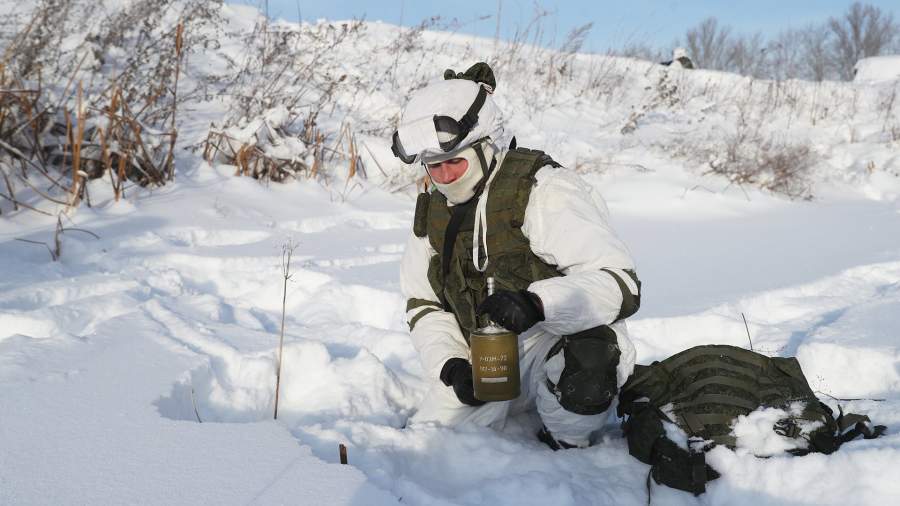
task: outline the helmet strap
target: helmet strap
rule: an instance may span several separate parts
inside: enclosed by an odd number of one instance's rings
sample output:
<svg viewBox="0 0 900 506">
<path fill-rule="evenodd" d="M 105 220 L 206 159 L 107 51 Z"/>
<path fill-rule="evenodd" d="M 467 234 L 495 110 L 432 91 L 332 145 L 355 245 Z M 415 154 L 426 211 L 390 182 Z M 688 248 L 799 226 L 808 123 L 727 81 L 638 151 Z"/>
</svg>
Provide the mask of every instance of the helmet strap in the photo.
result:
<svg viewBox="0 0 900 506">
<path fill-rule="evenodd" d="M 483 176 L 481 180 L 475 188 L 475 193 L 473 197 L 475 199 L 479 198 L 485 187 L 496 165 L 496 154 L 493 155 L 490 165 L 488 165 L 482 145 L 484 139 L 480 140 L 472 146 L 476 154 L 483 169 Z"/>
</svg>

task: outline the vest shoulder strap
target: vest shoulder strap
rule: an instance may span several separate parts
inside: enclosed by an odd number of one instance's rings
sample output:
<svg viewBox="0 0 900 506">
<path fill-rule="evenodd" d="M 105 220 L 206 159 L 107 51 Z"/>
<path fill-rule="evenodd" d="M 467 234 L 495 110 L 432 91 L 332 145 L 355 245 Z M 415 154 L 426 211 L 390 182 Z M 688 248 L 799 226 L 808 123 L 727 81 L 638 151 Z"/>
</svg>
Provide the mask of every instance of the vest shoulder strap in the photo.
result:
<svg viewBox="0 0 900 506">
<path fill-rule="evenodd" d="M 430 203 L 430 196 L 431 194 L 426 191 L 419 194 L 417 198 L 413 224 L 413 231 L 416 236 L 421 238 L 428 236 L 428 214 Z"/>
<path fill-rule="evenodd" d="M 561 167 L 561 165 L 552 159 L 551 156 L 540 150 L 534 150 L 521 147 L 517 147 L 508 151 L 504 159 L 503 165 L 505 165 L 504 172 L 510 172 L 510 166 L 516 166 L 517 172 L 522 171 L 527 172 L 530 177 L 541 168 L 547 165 L 554 167 Z"/>
<path fill-rule="evenodd" d="M 491 185 L 490 194 L 488 205 L 489 213 L 501 219 L 506 219 L 515 230 L 521 227 L 524 221 L 524 216 L 531 192 L 535 183 L 535 175 L 544 166 L 562 167 L 543 151 L 518 147 L 508 151 L 500 169 Z"/>
</svg>

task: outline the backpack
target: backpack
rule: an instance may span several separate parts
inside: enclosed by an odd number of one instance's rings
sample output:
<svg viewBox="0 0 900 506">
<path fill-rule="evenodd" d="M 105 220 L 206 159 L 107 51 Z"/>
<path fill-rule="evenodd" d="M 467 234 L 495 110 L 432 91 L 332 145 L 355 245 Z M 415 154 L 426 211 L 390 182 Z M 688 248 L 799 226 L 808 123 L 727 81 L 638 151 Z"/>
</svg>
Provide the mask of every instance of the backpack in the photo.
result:
<svg viewBox="0 0 900 506">
<path fill-rule="evenodd" d="M 783 408 L 785 416 L 772 425 L 775 433 L 796 442 L 796 447 L 787 451 L 796 455 L 818 452 L 828 454 L 838 449 L 841 444 L 862 435 L 868 439 L 880 436 L 885 430 L 884 426 L 872 426 L 867 416 L 840 412 L 836 419 L 832 410 L 815 396 L 795 358 L 770 357 L 737 347 L 724 345 L 705 345 L 691 348 L 650 366 L 637 365 L 632 375 L 622 387 L 619 399 L 618 416 L 625 419 L 622 427 L 628 443 L 629 453 L 652 467 L 648 476 L 648 490 L 650 475 L 658 483 L 699 495 L 705 491 L 706 482 L 719 477 L 719 473 L 705 462 L 705 452 L 717 444 L 735 449 L 737 439 L 731 430 L 741 416 L 747 416 L 761 408 Z M 664 421 L 685 432 L 688 440 L 680 445 L 669 436 Z"/>
</svg>

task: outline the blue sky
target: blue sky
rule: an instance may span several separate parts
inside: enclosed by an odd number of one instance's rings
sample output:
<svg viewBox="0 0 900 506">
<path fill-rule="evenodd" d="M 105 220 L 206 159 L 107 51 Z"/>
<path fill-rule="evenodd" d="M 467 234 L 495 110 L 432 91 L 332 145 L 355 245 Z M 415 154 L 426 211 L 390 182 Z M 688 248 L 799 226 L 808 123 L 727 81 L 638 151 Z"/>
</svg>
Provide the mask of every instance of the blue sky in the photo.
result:
<svg viewBox="0 0 900 506">
<path fill-rule="evenodd" d="M 560 1 L 554 0 L 540 0 L 540 7 L 554 13 L 542 21 L 548 42 L 556 32 L 556 42 L 564 39 L 569 30 L 588 22 L 595 22 L 584 49 L 603 52 L 608 48 L 638 43 L 667 47 L 688 28 L 709 16 L 715 16 L 724 24 L 731 25 L 736 32 L 749 33 L 759 31 L 766 35 L 773 35 L 784 28 L 799 27 L 812 22 L 818 23 L 843 13 L 852 2 L 848 0 L 753 0 L 746 2 L 699 0 Z M 298 5 L 304 21 L 320 19 L 338 20 L 364 17 L 368 20 L 380 20 L 394 24 L 415 25 L 427 17 L 438 15 L 445 20 L 457 19 L 461 25 L 458 31 L 493 37 L 496 31 L 498 6 L 501 20 L 500 37 L 510 38 L 517 27 L 524 28 L 534 15 L 536 2 L 532 0 L 460 0 L 439 1 L 389 0 L 376 1 L 354 0 L 269 0 L 270 16 L 293 20 L 298 19 Z M 866 2 L 893 14 L 896 20 L 900 20 L 900 0 L 873 0 Z M 237 3 L 263 6 L 265 0 L 242 0 Z"/>
</svg>

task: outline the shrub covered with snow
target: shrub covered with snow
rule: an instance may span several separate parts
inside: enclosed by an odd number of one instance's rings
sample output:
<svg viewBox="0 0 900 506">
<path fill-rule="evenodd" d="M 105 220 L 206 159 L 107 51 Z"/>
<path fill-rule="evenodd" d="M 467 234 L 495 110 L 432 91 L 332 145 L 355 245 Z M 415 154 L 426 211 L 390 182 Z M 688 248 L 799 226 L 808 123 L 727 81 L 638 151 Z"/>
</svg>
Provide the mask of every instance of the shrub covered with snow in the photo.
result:
<svg viewBox="0 0 900 506">
<path fill-rule="evenodd" d="M 890 55 L 865 58 L 858 61 L 854 68 L 854 82 L 860 82 L 894 81 L 900 79 L 900 55 Z"/>
</svg>

